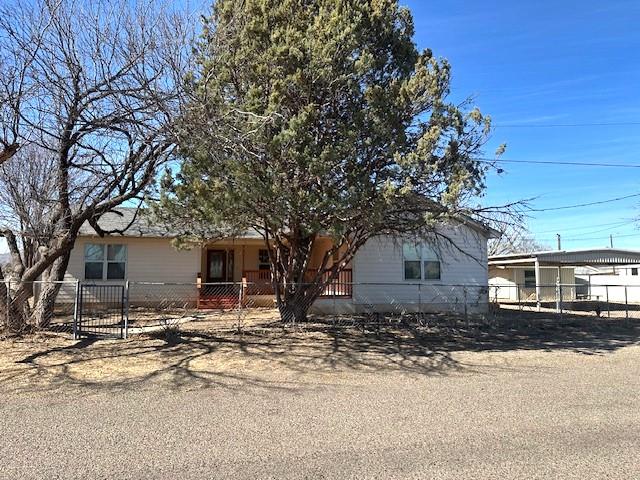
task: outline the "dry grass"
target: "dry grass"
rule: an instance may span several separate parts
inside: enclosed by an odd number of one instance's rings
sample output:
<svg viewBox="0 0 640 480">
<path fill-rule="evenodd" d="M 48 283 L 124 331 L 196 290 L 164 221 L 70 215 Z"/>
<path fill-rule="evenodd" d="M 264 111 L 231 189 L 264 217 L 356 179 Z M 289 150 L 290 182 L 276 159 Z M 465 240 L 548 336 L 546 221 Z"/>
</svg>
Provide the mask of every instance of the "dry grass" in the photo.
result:
<svg viewBox="0 0 640 480">
<path fill-rule="evenodd" d="M 628 304 L 612 302 L 608 303 L 603 301 L 577 300 L 578 301 L 563 302 L 562 307 L 562 315 L 607 318 L 623 319 L 627 318 L 634 319 L 640 319 L 640 304 Z M 535 301 L 528 301 L 519 304 L 515 302 L 500 302 L 500 306 L 503 310 L 533 312 L 545 313 L 548 315 L 557 315 L 555 303 L 551 302 L 543 302 L 541 307 L 538 311 Z"/>
<path fill-rule="evenodd" d="M 277 322 L 275 312 L 269 309 L 254 309 L 241 319 L 242 330 L 238 331 L 239 319 L 234 312 L 206 314 L 195 321 L 122 340 L 84 339 L 76 342 L 60 335 L 41 335 L 0 341 L 0 391 L 25 394 L 58 390 L 80 392 L 98 389 L 128 389 L 159 385 L 179 389 L 266 383 L 290 379 L 316 381 L 331 374 L 374 372 L 414 375 L 447 375 L 470 372 L 470 354 L 475 365 L 493 362 L 492 352 L 516 352 L 520 355 L 540 355 L 553 350 L 586 354 L 602 354 L 638 343 L 639 329 L 636 323 L 609 321 L 592 317 L 566 317 L 561 324 L 555 318 L 531 312 L 514 317 L 512 313 L 498 315 L 492 324 L 467 324 L 432 316 L 419 323 L 392 319 L 374 325 L 362 323 L 353 318 L 342 320 L 341 327 L 334 326 L 334 319 L 321 320 L 285 329 Z"/>
</svg>

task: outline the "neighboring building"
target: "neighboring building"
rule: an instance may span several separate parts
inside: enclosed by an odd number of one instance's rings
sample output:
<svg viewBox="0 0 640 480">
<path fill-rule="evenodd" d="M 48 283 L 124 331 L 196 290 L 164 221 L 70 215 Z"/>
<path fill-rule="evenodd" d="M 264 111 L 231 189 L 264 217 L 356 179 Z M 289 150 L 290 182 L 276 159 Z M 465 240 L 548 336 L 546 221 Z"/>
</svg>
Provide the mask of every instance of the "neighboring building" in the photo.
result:
<svg viewBox="0 0 640 480">
<path fill-rule="evenodd" d="M 624 303 L 625 301 L 629 303 L 640 303 L 640 264 L 631 264 L 631 265 L 608 267 L 589 267 L 576 269 L 576 281 L 584 285 L 583 290 L 587 293 L 590 298 L 595 298 L 606 301 Z"/>
<path fill-rule="evenodd" d="M 123 229 L 131 223 L 125 234 L 99 237 L 90 225 L 83 227 L 71 255 L 66 279 L 98 284 L 133 282 L 169 283 L 174 285 L 155 285 L 154 291 L 183 289 L 189 301 L 196 302 L 202 307 L 232 307 L 238 300 L 238 281 L 246 284 L 243 294 L 251 297 L 255 304 L 273 305 L 267 246 L 258 232 L 249 232 L 241 237 L 212 242 L 199 248 L 178 251 L 170 244 L 174 235 L 160 225 L 150 225 L 146 218 L 133 219 L 133 210 L 121 209 L 115 213 L 105 214 L 99 224 L 106 231 Z M 466 220 L 442 226 L 438 232 L 449 239 L 436 242 L 419 242 L 389 237 L 374 238 L 364 245 L 340 276 L 314 304 L 316 310 L 340 308 L 350 311 L 390 311 L 399 308 L 433 310 L 462 309 L 462 303 L 477 304 L 478 311 L 487 307 L 487 239 L 497 233 L 475 221 Z M 324 254 L 331 246 L 331 238 L 317 240 L 309 269 L 318 268 Z M 148 290 L 137 284 L 130 292 L 131 302 L 148 300 Z M 186 288 L 198 284 L 200 288 Z"/>
<path fill-rule="evenodd" d="M 536 301 L 536 273 L 534 265 L 502 265 L 498 266 L 490 264 L 489 271 L 490 300 L 521 302 L 527 302 Z M 539 273 L 538 293 L 540 301 L 554 301 L 557 297 L 557 288 L 558 268 L 550 266 L 540 266 Z M 576 299 L 574 267 L 561 267 L 561 284 L 564 285 L 562 298 L 566 301 Z"/>
<path fill-rule="evenodd" d="M 576 268 L 580 272 L 597 272 L 601 269 L 630 272 L 625 278 L 640 278 L 633 274 L 637 264 L 640 264 L 640 251 L 613 249 L 586 249 L 578 250 L 544 251 L 516 254 L 489 256 L 489 271 L 490 299 L 499 301 L 540 302 L 554 301 L 559 297 L 558 290 L 562 290 L 562 300 L 567 301 L 583 298 L 601 297 L 599 292 L 594 293 L 594 289 L 584 282 L 582 275 L 576 275 Z M 601 275 L 591 275 L 592 280 L 595 276 Z"/>
</svg>

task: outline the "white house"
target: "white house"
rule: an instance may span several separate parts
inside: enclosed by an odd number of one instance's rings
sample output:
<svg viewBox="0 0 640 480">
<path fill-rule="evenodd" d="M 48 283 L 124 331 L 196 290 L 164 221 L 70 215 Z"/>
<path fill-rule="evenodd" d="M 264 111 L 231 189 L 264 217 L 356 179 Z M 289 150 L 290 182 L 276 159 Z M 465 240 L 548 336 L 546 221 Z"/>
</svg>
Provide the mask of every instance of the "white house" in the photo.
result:
<svg viewBox="0 0 640 480">
<path fill-rule="evenodd" d="M 162 226 L 150 224 L 145 218 L 134 218 L 134 210 L 122 209 L 102 217 L 100 227 L 112 231 L 126 228 L 126 233 L 101 237 L 88 224 L 83 228 L 72 252 L 66 278 L 92 284 L 104 284 L 130 282 L 130 296 L 132 304 L 147 299 L 152 288 L 157 298 L 165 288 L 168 294 L 180 289 L 188 299 L 203 308 L 231 307 L 238 299 L 238 285 L 244 285 L 246 295 L 256 303 L 273 305 L 273 291 L 271 287 L 267 246 L 261 236 L 254 231 L 242 236 L 209 243 L 189 250 L 176 250 L 172 244 L 173 234 Z M 474 220 L 465 219 L 440 226 L 438 239 L 426 241 L 406 238 L 378 237 L 367 242 L 314 306 L 315 310 L 340 308 L 345 311 L 390 311 L 400 308 L 412 310 L 462 310 L 467 303 L 469 310 L 480 311 L 487 308 L 487 239 L 497 233 Z M 314 248 L 310 268 L 316 268 L 332 243 L 329 237 L 319 240 Z M 153 287 L 142 282 L 154 283 Z"/>
</svg>

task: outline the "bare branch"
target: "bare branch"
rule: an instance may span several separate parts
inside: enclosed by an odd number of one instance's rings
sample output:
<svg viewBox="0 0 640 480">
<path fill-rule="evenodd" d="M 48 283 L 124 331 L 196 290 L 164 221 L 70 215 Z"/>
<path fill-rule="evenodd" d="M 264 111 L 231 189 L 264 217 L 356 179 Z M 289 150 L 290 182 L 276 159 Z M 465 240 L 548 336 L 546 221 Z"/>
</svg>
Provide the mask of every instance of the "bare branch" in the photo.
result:
<svg viewBox="0 0 640 480">
<path fill-rule="evenodd" d="M 82 225 L 88 222 L 96 226 L 99 217 L 125 202 L 135 201 L 153 190 L 157 173 L 175 154 L 175 120 L 181 115 L 184 98 L 183 79 L 190 67 L 189 41 L 194 23 L 185 14 L 151 0 L 97 0 L 90 2 L 67 0 L 34 0 L 0 7 L 0 163 L 4 163 L 0 176 L 0 227 L 23 258 L 14 257 L 14 273 L 24 285 L 47 272 L 55 277 L 64 274 L 69 254 Z"/>
</svg>

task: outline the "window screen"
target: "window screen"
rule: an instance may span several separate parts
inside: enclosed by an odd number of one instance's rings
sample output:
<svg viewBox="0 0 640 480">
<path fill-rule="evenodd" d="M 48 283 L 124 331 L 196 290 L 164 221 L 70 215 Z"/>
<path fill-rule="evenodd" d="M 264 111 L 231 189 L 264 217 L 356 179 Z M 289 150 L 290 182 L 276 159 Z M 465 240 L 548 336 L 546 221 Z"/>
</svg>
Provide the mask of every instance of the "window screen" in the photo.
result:
<svg viewBox="0 0 640 480">
<path fill-rule="evenodd" d="M 84 252 L 85 273 L 84 275 L 85 279 L 92 280 L 103 280 L 104 254 L 104 245 L 96 244 L 86 244 Z"/>
<path fill-rule="evenodd" d="M 440 261 L 435 250 L 428 245 L 412 243 L 405 243 L 403 246 L 404 280 L 439 280 L 441 277 L 441 270 Z"/>
<path fill-rule="evenodd" d="M 523 285 L 527 288 L 535 288 L 536 286 L 535 270 L 525 270 L 524 273 L 524 277 L 525 285 Z"/>
<path fill-rule="evenodd" d="M 116 244 L 105 245 L 103 244 L 86 244 L 84 253 L 85 273 L 85 279 L 92 280 L 121 280 L 126 278 L 126 269 L 127 249 L 126 245 Z"/>
<path fill-rule="evenodd" d="M 124 279 L 126 271 L 126 246 L 114 244 L 115 245 L 108 245 L 107 250 L 107 279 L 111 280 L 114 279 Z"/>
<path fill-rule="evenodd" d="M 421 280 L 421 257 L 420 246 L 412 243 L 405 243 L 403 246 L 404 274 L 404 280 Z"/>
<path fill-rule="evenodd" d="M 267 249 L 260 249 L 258 253 L 258 269 L 261 270 L 269 270 L 270 268 L 269 254 Z"/>
<path fill-rule="evenodd" d="M 427 245 L 423 245 L 422 247 L 423 271 L 425 280 L 440 280 L 440 262 L 437 254 L 434 249 Z"/>
</svg>

